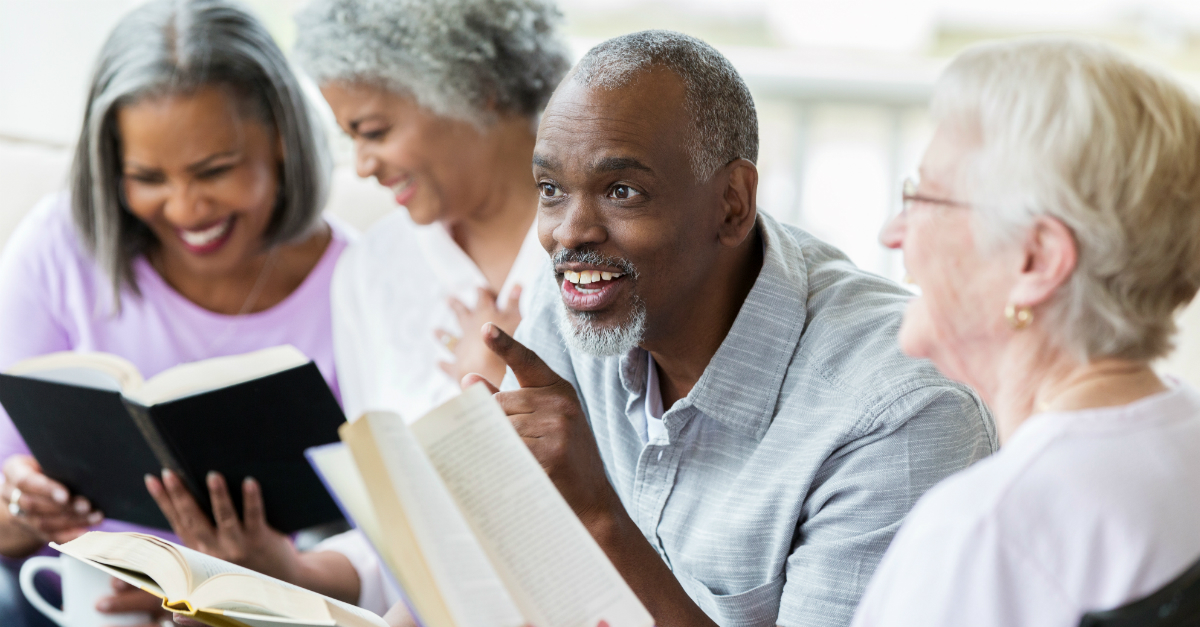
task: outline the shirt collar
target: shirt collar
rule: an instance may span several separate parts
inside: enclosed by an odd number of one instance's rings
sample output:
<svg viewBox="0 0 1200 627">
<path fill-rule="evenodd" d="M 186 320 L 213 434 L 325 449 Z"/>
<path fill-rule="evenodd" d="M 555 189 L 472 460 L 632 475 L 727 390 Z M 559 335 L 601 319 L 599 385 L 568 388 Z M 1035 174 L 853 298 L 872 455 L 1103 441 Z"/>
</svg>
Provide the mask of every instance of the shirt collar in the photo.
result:
<svg viewBox="0 0 1200 627">
<path fill-rule="evenodd" d="M 808 289 L 807 267 L 798 243 L 776 220 L 760 212 L 755 226 L 762 239 L 764 251 L 763 265 L 730 330 L 698 381 L 686 398 L 676 403 L 666 414 L 673 414 L 691 405 L 714 420 L 732 429 L 760 440 L 770 426 L 783 380 L 805 324 Z M 644 349 L 635 348 L 620 359 L 620 378 L 624 388 L 635 396 L 643 393 L 646 383 L 647 358 Z"/>
</svg>

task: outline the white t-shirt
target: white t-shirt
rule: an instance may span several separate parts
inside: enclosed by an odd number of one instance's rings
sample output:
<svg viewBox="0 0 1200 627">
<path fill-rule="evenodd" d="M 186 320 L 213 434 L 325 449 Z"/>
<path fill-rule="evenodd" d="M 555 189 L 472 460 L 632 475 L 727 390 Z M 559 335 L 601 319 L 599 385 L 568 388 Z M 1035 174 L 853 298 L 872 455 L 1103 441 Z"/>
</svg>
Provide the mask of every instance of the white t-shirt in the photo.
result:
<svg viewBox="0 0 1200 627">
<path fill-rule="evenodd" d="M 331 290 L 334 351 L 344 410 L 351 421 L 367 410 L 389 410 L 412 422 L 461 391 L 460 384 L 437 366 L 439 361 L 452 361 L 453 355 L 435 338 L 434 331 L 441 328 L 461 337 L 462 331 L 447 301 L 452 295 L 471 308 L 476 304 L 479 288 L 489 285 L 481 271 L 440 224 L 421 226 L 413 223 L 406 210 L 399 209 L 386 216 L 343 253 L 334 275 Z M 376 555 L 359 531 L 352 531 L 326 540 L 314 549 L 336 551 L 349 557 L 361 580 L 360 607 L 382 614 L 400 599 L 399 592 L 386 581 Z M 550 272 L 548 257 L 537 238 L 536 222 L 525 239 L 499 295 L 502 304 L 514 286 L 531 287 L 541 272 Z M 524 313 L 531 290 L 523 291 L 519 304 Z"/>
<path fill-rule="evenodd" d="M 1171 380 L 1172 389 L 1125 406 L 1079 411 L 1037 414 L 1027 420 L 997 454 L 945 480 L 928 492 L 910 513 L 874 575 L 855 616 L 853 627 L 913 626 L 928 627 L 972 626 L 1075 627 L 1085 612 L 1117 607 L 1152 593 L 1179 575 L 1200 557 L 1200 392 Z"/>
</svg>

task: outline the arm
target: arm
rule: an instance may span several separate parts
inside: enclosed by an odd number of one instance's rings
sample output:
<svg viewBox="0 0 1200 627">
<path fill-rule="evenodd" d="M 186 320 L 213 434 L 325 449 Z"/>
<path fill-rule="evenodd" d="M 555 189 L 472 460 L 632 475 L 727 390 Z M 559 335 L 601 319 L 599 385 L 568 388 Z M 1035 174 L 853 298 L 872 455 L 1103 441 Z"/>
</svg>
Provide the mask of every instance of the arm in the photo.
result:
<svg viewBox="0 0 1200 627">
<path fill-rule="evenodd" d="M 596 444 L 574 388 L 551 369 L 534 353 L 494 325 L 485 326 L 485 341 L 491 350 L 503 358 L 521 386 L 518 390 L 500 392 L 490 387 L 516 429 L 563 496 L 660 627 L 679 625 L 716 625 L 691 599 L 627 513 L 607 478 Z M 467 375 L 464 385 L 486 380 L 477 375 Z"/>
<path fill-rule="evenodd" d="M 73 348 L 54 302 L 53 293 L 67 283 L 63 277 L 74 260 L 55 252 L 67 243 L 60 241 L 59 225 L 48 225 L 47 206 L 43 203 L 24 220 L 7 243 L 0 259 L 0 369 L 6 369 L 25 358 Z M 71 499 L 65 487 L 43 475 L 8 416 L 0 409 L 0 460 L 5 474 L 0 485 L 0 554 L 10 557 L 23 557 L 38 550 L 49 540 L 65 542 L 81 534 L 89 524 L 97 524 L 101 517 L 82 496 Z M 10 499 L 18 487 L 21 491 L 19 503 L 22 513 L 18 518 L 9 514 Z M 44 202 L 63 202 L 56 198 Z"/>
</svg>

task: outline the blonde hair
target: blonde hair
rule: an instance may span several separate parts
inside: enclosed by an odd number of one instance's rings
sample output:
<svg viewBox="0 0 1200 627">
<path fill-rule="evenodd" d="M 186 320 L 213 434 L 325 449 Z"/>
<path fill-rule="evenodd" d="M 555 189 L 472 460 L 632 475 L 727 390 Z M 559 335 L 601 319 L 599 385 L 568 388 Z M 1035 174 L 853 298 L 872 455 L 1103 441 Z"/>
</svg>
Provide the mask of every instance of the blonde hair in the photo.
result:
<svg viewBox="0 0 1200 627">
<path fill-rule="evenodd" d="M 1194 97 L 1178 82 L 1107 45 L 1079 40 L 1036 38 L 977 45 L 958 55 L 935 87 L 932 111 L 937 122 L 963 124 L 979 134 L 980 146 L 960 167 L 960 188 L 976 208 L 975 237 L 985 248 L 1016 242 L 1039 216 L 1055 217 L 1073 231 L 1078 251 L 1076 270 L 1039 315 L 1056 328 L 1064 347 L 1086 361 L 1109 357 L 1149 361 L 1170 351 L 1175 330 L 1174 314 L 1192 299 L 1200 285 L 1200 110 Z"/>
</svg>

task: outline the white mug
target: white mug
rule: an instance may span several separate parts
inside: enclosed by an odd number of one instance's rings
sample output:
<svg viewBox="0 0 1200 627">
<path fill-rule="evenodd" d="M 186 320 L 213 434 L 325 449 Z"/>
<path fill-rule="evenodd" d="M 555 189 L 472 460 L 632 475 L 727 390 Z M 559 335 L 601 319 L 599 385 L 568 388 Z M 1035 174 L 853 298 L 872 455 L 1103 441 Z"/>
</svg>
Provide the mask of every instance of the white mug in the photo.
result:
<svg viewBox="0 0 1200 627">
<path fill-rule="evenodd" d="M 19 584 L 25 596 L 36 609 L 62 627 L 93 627 L 139 625 L 153 622 L 150 615 L 144 612 L 135 612 L 107 614 L 96 611 L 95 604 L 101 598 L 113 594 L 110 575 L 79 560 L 65 555 L 59 557 L 38 556 L 29 559 L 22 565 L 19 576 Z M 43 570 L 50 570 L 59 574 L 62 580 L 63 606 L 61 610 L 51 605 L 37 592 L 33 581 L 36 574 Z"/>
</svg>

